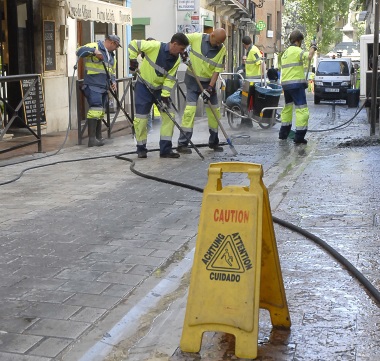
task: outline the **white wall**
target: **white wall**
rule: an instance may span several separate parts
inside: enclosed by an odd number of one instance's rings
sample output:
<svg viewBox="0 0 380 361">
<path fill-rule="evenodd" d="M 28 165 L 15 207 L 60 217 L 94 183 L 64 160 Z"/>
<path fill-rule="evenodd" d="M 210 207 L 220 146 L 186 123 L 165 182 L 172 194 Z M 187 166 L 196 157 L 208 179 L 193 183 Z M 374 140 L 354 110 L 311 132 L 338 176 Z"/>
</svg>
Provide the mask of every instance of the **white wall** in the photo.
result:
<svg viewBox="0 0 380 361">
<path fill-rule="evenodd" d="M 176 33 L 176 14 L 177 2 L 173 0 L 133 0 L 131 5 L 133 18 L 150 18 L 150 25 L 146 25 L 146 37 L 152 37 L 160 41 L 169 42 L 173 34 Z"/>
</svg>

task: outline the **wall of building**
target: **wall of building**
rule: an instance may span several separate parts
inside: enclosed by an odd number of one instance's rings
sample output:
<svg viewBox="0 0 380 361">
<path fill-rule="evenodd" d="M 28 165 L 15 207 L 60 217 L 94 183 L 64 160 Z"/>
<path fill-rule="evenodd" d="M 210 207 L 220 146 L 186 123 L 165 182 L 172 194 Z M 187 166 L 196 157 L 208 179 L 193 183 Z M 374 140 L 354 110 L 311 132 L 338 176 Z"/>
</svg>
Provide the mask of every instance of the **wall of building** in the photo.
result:
<svg viewBox="0 0 380 361">
<path fill-rule="evenodd" d="M 68 17 L 66 8 L 63 3 L 53 2 L 50 0 L 41 0 L 41 12 L 36 11 L 35 17 L 36 33 L 35 37 L 36 41 L 36 64 L 37 72 L 42 75 L 45 99 L 45 110 L 47 123 L 45 131 L 48 133 L 66 130 L 69 125 L 69 110 L 71 110 L 71 129 L 77 129 L 77 97 L 75 83 L 73 89 L 70 82 L 78 80 L 78 73 L 73 69 L 77 64 L 76 50 L 79 45 L 85 45 L 78 43 L 78 20 Z M 42 36 L 44 20 L 55 20 L 56 70 L 46 71 L 43 66 L 44 60 Z M 117 50 L 117 73 L 119 79 L 128 76 L 127 64 L 126 60 L 127 50 L 125 46 Z M 107 27 L 119 35 L 123 44 L 127 43 L 127 34 L 125 26 L 99 23 L 98 27 L 102 29 Z M 83 21 L 83 27 L 89 30 L 87 36 L 84 36 L 86 42 L 94 41 L 93 36 L 104 38 L 105 34 L 95 34 L 93 30 L 94 26 L 91 22 Z M 69 109 L 69 97 L 71 94 L 71 109 Z M 114 4 L 120 5 L 126 2 L 120 1 Z M 99 24 L 105 25 L 100 27 Z"/>
<path fill-rule="evenodd" d="M 281 0 L 273 0 L 271 1 L 265 1 L 263 8 L 256 8 L 256 24 L 262 21 L 265 25 L 265 28 L 260 31 L 256 31 L 255 42 L 256 46 L 265 54 L 267 59 L 268 59 L 267 64 L 268 66 L 273 65 L 277 66 L 277 53 L 282 50 L 281 45 L 281 15 L 284 9 Z M 271 19 L 271 24 L 268 24 L 268 20 L 269 14 Z"/>
<path fill-rule="evenodd" d="M 58 2 L 52 2 L 48 0 L 42 0 L 41 21 L 38 23 L 42 31 L 38 34 L 42 34 L 44 20 L 55 21 L 56 69 L 51 71 L 47 71 L 43 69 L 44 57 L 42 46 L 42 40 L 39 39 L 40 47 L 39 55 L 40 55 L 39 65 L 42 75 L 45 99 L 45 110 L 47 123 L 46 126 L 46 133 L 67 130 L 68 122 L 68 94 L 67 61 L 67 42 L 62 40 L 61 31 L 64 31 L 61 25 L 66 25 L 66 13 L 64 8 L 57 6 Z M 40 39 L 43 37 L 39 36 Z"/>
<path fill-rule="evenodd" d="M 177 2 L 172 0 L 132 0 L 131 6 L 134 22 L 136 19 L 149 18 L 149 24 L 145 26 L 146 38 L 152 37 L 158 40 L 166 42 L 170 40 L 172 35 L 177 32 L 176 23 L 177 25 Z"/>
</svg>

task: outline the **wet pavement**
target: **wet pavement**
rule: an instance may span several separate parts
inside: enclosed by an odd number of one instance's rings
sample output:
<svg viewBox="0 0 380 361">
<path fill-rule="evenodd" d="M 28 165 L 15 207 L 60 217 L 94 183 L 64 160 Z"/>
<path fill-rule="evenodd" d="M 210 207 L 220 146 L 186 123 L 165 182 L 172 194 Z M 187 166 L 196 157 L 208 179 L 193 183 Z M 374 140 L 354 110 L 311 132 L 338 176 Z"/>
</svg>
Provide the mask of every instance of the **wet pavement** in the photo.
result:
<svg viewBox="0 0 380 361">
<path fill-rule="evenodd" d="M 227 334 L 208 332 L 204 335 L 200 354 L 182 353 L 179 349 L 202 196 L 199 192 L 139 177 L 129 170 L 130 163 L 114 158 L 117 154 L 135 151 L 130 134 L 107 140 L 107 145 L 97 149 L 71 145 L 52 157 L 0 168 L 0 183 L 13 179 L 25 168 L 53 163 L 57 164 L 29 170 L 16 182 L 1 186 L 0 199 L 3 210 L 0 222 L 0 271 L 0 361 L 80 360 L 180 361 L 207 360 L 240 360 L 234 356 L 234 337 Z M 277 140 L 279 125 L 265 131 L 256 125 L 251 129 L 233 131 L 224 123 L 239 154 L 234 158 L 226 145 L 224 153 L 215 153 L 206 147 L 199 148 L 207 160 L 203 163 L 196 153 L 176 159 L 160 159 L 157 152 L 150 152 L 146 160 L 137 159 L 134 154 L 125 156 L 136 161 L 136 169 L 144 173 L 204 188 L 209 163 L 231 161 L 262 163 L 273 215 L 317 235 L 346 257 L 376 288 L 380 289 L 379 239 L 380 211 L 380 147 L 377 141 L 366 142 L 370 130 L 363 110 L 349 127 L 331 132 L 308 132 L 309 144 L 295 147 L 292 142 Z M 268 312 L 260 309 L 258 351 L 258 360 L 340 360 L 371 361 L 380 359 L 380 306 L 345 268 L 312 241 L 275 223 L 275 231 L 292 326 L 290 330 L 272 329 Z M 314 107 L 310 96 L 310 130 L 331 128 L 343 123 L 355 114 L 355 109 L 323 103 Z M 194 143 L 207 143 L 206 121 L 200 118 L 196 123 Z M 237 185 L 248 184 L 244 175 L 236 174 L 226 180 Z M 158 129 L 157 125 L 147 141 L 151 149 L 157 148 Z M 24 155 L 11 161 L 28 160 L 31 155 Z M 93 160 L 77 161 L 89 157 L 100 157 Z M 9 161 L 0 161 L 0 166 Z"/>
</svg>

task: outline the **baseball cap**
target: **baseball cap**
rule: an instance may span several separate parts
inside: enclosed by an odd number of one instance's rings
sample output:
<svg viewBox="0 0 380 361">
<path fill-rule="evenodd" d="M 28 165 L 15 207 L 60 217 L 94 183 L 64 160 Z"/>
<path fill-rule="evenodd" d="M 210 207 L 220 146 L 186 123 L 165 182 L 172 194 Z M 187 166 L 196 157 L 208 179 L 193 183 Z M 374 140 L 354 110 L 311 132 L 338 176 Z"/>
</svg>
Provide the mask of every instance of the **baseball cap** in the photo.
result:
<svg viewBox="0 0 380 361">
<path fill-rule="evenodd" d="M 111 34 L 113 35 L 108 35 L 107 38 L 108 39 L 111 41 L 113 41 L 117 43 L 119 47 L 122 47 L 120 43 L 120 37 L 116 35 Z"/>
</svg>

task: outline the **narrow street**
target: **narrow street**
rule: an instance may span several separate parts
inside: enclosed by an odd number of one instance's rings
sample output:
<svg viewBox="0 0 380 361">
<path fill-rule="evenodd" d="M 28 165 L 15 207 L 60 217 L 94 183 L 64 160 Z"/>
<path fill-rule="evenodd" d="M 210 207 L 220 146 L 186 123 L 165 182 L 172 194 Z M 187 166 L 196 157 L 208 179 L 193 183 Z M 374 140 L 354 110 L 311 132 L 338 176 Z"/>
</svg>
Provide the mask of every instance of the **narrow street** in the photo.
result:
<svg viewBox="0 0 380 361">
<path fill-rule="evenodd" d="M 0 224 L 0 271 L 0 360 L 45 361 L 49 360 L 82 361 L 145 361 L 240 360 L 234 356 L 234 336 L 207 331 L 199 354 L 182 353 L 179 349 L 202 198 L 200 192 L 139 177 L 130 171 L 130 163 L 113 157 L 118 154 L 134 152 L 134 142 L 129 135 L 114 138 L 98 149 L 81 146 L 66 148 L 53 157 L 0 168 L 1 182 L 11 179 L 28 167 L 56 162 L 62 163 L 28 171 L 19 180 L 1 187 L 0 198 L 4 211 Z M 314 104 L 309 93 L 310 120 L 307 146 L 295 146 L 291 140 L 278 141 L 279 124 L 265 130 L 256 125 L 234 132 L 223 122 L 239 154 L 235 158 L 227 145 L 221 154 L 204 147 L 199 148 L 206 159 L 203 163 L 195 152 L 176 159 L 160 159 L 157 152 L 148 152 L 148 159 L 140 160 L 133 154 L 124 155 L 136 161 L 135 169 L 149 175 L 205 188 L 209 163 L 237 161 L 263 164 L 264 184 L 268 188 L 272 215 L 304 229 L 321 238 L 344 256 L 379 290 L 380 162 L 380 143 L 368 141 L 369 127 L 364 109 L 347 128 L 326 132 L 311 132 L 338 126 L 351 118 L 357 110 L 344 105 Z M 290 330 L 273 330 L 268 312 L 260 309 L 258 351 L 258 360 L 286 361 L 291 360 L 328 360 L 370 361 L 380 359 L 379 304 L 344 267 L 312 241 L 275 223 L 275 230 L 285 289 L 292 325 Z M 203 118 L 196 121 L 193 142 L 199 145 L 208 142 L 207 122 Z M 223 184 L 248 185 L 245 174 L 234 173 L 223 179 Z M 159 133 L 157 124 L 148 139 L 148 149 L 157 148 Z M 87 157 L 103 157 L 95 160 L 66 162 Z M 176 146 L 178 135 L 177 129 L 173 141 Z"/>
</svg>

